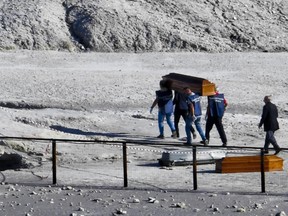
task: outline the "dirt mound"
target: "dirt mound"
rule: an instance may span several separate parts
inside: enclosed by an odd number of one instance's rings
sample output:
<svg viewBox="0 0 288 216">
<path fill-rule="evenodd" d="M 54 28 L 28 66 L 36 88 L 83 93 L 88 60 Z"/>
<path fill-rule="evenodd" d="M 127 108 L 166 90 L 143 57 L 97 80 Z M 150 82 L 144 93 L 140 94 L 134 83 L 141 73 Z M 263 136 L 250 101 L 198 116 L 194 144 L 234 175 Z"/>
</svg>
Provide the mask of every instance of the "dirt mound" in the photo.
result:
<svg viewBox="0 0 288 216">
<path fill-rule="evenodd" d="M 193 1 L 181 0 L 116 0 L 68 0 L 64 1 L 58 0 L 49 1 L 39 0 L 31 2 L 13 0 L 0 2 L 0 46 L 1 50 L 14 49 L 35 49 L 70 50 L 90 50 L 100 52 L 128 52 L 163 51 L 200 51 L 217 52 L 258 50 L 271 52 L 288 50 L 288 30 L 287 26 L 288 16 L 288 1 L 282 0 L 273 1 L 247 0 L 238 1 L 226 0 L 207 1 L 197 0 Z"/>
</svg>

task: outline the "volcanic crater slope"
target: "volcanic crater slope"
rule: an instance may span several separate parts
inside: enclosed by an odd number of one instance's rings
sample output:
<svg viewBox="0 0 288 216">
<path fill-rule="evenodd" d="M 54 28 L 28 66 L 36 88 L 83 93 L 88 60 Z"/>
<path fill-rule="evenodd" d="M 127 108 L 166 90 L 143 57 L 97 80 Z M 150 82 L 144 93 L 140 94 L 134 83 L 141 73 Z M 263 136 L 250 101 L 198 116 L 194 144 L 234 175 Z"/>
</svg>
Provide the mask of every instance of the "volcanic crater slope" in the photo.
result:
<svg viewBox="0 0 288 216">
<path fill-rule="evenodd" d="M 126 52 L 181 51 L 225 52 L 236 51 L 249 51 L 253 50 L 271 52 L 288 50 L 288 1 L 282 0 L 275 1 L 245 0 L 240 1 L 230 0 L 205 1 L 201 0 L 190 1 L 186 0 L 116 0 L 65 0 L 54 0 L 46 1 L 42 0 L 26 1 L 13 0 L 11 1 L 5 0 L 0 3 L 0 49 L 5 50 L 15 49 L 46 50 L 59 50 L 80 51 L 89 50 L 99 52 Z"/>
</svg>

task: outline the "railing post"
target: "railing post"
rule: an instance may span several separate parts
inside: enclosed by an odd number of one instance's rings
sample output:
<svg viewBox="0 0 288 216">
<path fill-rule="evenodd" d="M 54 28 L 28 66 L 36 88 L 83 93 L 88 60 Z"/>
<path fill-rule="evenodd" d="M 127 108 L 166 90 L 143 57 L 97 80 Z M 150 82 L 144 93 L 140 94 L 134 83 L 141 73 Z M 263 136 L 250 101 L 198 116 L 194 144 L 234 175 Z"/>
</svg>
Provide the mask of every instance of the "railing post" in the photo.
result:
<svg viewBox="0 0 288 216">
<path fill-rule="evenodd" d="M 261 151 L 261 192 L 264 193 L 265 193 L 265 166 L 264 161 L 265 163 L 264 159 L 265 161 L 264 156 L 264 148 L 262 148 Z"/>
<path fill-rule="evenodd" d="M 56 148 L 56 140 L 52 140 L 52 170 L 53 174 L 52 172 L 53 178 L 53 184 L 57 184 L 57 162 L 56 151 L 57 153 Z"/>
<path fill-rule="evenodd" d="M 123 153 L 123 166 L 124 182 L 124 187 L 128 187 L 128 179 L 127 164 L 127 147 L 126 143 L 123 143 L 122 147 Z"/>
<path fill-rule="evenodd" d="M 196 153 L 197 151 L 196 146 L 193 146 L 193 189 L 196 190 L 197 190 L 198 185 L 197 184 L 197 162 Z"/>
</svg>

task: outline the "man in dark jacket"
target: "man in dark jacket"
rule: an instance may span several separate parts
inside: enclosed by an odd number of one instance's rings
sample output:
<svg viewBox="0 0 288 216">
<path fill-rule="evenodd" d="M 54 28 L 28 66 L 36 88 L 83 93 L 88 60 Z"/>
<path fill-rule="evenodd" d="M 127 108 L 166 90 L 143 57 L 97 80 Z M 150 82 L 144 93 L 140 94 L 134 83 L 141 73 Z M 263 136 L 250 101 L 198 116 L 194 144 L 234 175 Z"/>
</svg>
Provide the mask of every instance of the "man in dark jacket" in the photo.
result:
<svg viewBox="0 0 288 216">
<path fill-rule="evenodd" d="M 175 105 L 174 114 L 174 122 L 177 135 L 178 139 L 180 137 L 179 130 L 179 124 L 180 118 L 182 115 L 182 117 L 186 123 L 186 121 L 188 113 L 187 96 L 186 94 L 176 91 L 175 91 L 173 103 Z M 193 139 L 196 139 L 196 135 L 195 130 L 191 124 L 190 130 L 193 135 Z"/>
<path fill-rule="evenodd" d="M 280 151 L 281 150 L 274 136 L 274 132 L 279 129 L 279 124 L 277 120 L 278 116 L 278 111 L 276 105 L 275 106 L 272 102 L 271 104 L 271 97 L 269 96 L 265 96 L 263 101 L 265 104 L 263 108 L 262 117 L 258 126 L 259 126 L 260 129 L 263 124 L 264 124 L 264 130 L 266 133 L 265 143 L 264 148 L 265 153 L 269 153 L 268 148 L 270 143 L 272 144 L 275 150 L 275 155 L 277 155 Z"/>
</svg>

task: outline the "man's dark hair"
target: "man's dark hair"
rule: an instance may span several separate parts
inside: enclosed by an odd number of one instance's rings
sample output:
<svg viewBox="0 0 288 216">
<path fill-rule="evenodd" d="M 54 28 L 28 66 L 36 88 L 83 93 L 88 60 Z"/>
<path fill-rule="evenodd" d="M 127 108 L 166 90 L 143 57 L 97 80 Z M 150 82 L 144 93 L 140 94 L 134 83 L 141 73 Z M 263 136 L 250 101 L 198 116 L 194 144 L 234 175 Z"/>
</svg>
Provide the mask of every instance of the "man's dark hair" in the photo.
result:
<svg viewBox="0 0 288 216">
<path fill-rule="evenodd" d="M 165 87 L 163 88 L 171 89 L 173 81 L 169 80 L 161 80 L 159 84 L 160 84 L 160 87 Z"/>
<path fill-rule="evenodd" d="M 164 87 L 165 87 L 165 82 L 166 81 L 162 80 L 159 82 L 159 84 L 161 88 Z"/>
</svg>

